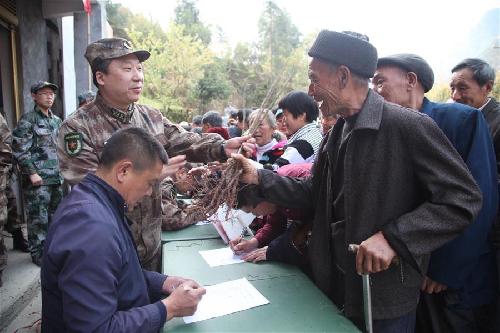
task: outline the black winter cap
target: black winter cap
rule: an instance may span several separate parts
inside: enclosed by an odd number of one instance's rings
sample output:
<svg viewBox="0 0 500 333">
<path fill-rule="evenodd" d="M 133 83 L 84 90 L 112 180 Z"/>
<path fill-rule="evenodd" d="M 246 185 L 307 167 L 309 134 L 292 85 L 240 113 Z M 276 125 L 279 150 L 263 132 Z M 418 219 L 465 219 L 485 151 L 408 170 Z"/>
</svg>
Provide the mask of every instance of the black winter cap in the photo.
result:
<svg viewBox="0 0 500 333">
<path fill-rule="evenodd" d="M 352 72 L 365 78 L 372 78 L 375 72 L 377 63 L 377 50 L 368 40 L 366 36 L 357 33 L 349 32 L 339 32 L 323 30 L 318 35 L 313 45 L 308 53 L 311 57 L 320 59 L 327 62 L 347 66 Z"/>
<path fill-rule="evenodd" d="M 425 93 L 429 91 L 432 87 L 434 82 L 434 77 L 433 70 L 425 60 L 419 56 L 414 54 L 396 54 L 390 56 L 379 58 L 377 67 L 380 67 L 390 65 L 394 65 L 406 71 L 415 73 L 417 75 L 417 79 L 420 83 L 424 89 Z"/>
</svg>

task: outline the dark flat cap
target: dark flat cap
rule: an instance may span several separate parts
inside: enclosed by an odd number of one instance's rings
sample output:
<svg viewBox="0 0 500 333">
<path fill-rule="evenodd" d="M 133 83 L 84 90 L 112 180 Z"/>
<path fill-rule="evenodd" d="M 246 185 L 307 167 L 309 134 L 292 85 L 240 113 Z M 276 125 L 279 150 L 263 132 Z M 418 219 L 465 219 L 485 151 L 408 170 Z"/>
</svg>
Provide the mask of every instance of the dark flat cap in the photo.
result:
<svg viewBox="0 0 500 333">
<path fill-rule="evenodd" d="M 42 80 L 38 81 L 31 86 L 31 93 L 35 93 L 34 94 L 41 89 L 48 87 L 52 89 L 54 92 L 58 90 L 58 86 L 52 83 L 45 81 L 40 81 Z"/>
<path fill-rule="evenodd" d="M 417 75 L 417 79 L 420 83 L 424 89 L 424 92 L 428 92 L 432 88 L 434 81 L 434 77 L 433 70 L 425 60 L 419 56 L 414 54 L 396 54 L 390 56 L 379 58 L 377 67 L 381 67 L 389 65 L 394 65 L 406 71 L 415 73 Z"/>
<path fill-rule="evenodd" d="M 351 71 L 363 77 L 368 78 L 373 77 L 377 63 L 377 51 L 375 47 L 368 42 L 368 38 L 361 34 L 350 32 L 339 32 L 323 30 L 318 35 L 313 45 L 308 53 L 311 57 L 320 59 L 330 63 L 347 66 Z"/>
<path fill-rule="evenodd" d="M 100 59 L 102 60 L 119 58 L 125 56 L 129 54 L 135 54 L 141 63 L 146 60 L 151 56 L 149 52 L 145 50 L 134 50 L 131 44 L 128 40 L 121 38 L 104 38 L 92 43 L 88 45 L 85 53 L 85 57 L 88 61 L 91 66 L 93 66 L 95 60 Z"/>
</svg>

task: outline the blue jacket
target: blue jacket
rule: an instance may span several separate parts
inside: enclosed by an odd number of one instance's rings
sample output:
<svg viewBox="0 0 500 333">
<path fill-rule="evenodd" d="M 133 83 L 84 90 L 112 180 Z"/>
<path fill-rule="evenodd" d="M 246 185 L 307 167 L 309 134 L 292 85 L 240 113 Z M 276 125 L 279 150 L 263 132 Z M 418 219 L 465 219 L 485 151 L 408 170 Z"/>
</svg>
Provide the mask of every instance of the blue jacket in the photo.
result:
<svg viewBox="0 0 500 333">
<path fill-rule="evenodd" d="M 497 292 L 495 263 L 489 233 L 496 218 L 498 202 L 496 163 L 495 153 L 486 121 L 480 111 L 465 105 L 456 103 L 434 103 L 425 98 L 420 111 L 431 117 L 446 135 L 461 156 L 481 190 L 483 198 L 483 206 L 475 220 L 459 237 L 432 253 L 427 275 L 432 279 L 459 291 L 460 305 L 468 307 L 491 303 L 495 298 Z"/>
<path fill-rule="evenodd" d="M 41 273 L 42 295 L 42 328 L 44 332 L 158 332 L 163 326 L 166 320 L 166 308 L 160 300 L 162 296 L 161 289 L 167 276 L 154 272 L 145 271 L 141 269 L 129 226 L 125 216 L 126 204 L 121 195 L 101 179 L 89 173 L 61 203 L 50 226 L 44 247 L 44 255 Z"/>
</svg>

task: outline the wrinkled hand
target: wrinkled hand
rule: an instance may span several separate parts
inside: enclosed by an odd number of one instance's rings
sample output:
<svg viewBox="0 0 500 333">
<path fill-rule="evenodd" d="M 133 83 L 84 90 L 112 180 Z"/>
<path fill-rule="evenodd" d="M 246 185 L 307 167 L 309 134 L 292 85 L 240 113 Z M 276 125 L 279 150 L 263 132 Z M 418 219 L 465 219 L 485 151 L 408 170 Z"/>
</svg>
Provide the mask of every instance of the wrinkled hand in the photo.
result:
<svg viewBox="0 0 500 333">
<path fill-rule="evenodd" d="M 429 294 L 435 293 L 439 293 L 443 291 L 447 290 L 448 287 L 425 276 L 422 285 L 421 290 Z"/>
<path fill-rule="evenodd" d="M 186 159 L 185 155 L 179 155 L 168 159 L 168 164 L 164 164 L 162 169 L 161 178 L 162 176 L 161 180 L 168 176 L 173 176 L 180 168 L 184 167 L 185 163 L 186 163 Z"/>
<path fill-rule="evenodd" d="M 162 300 L 167 310 L 167 321 L 175 317 L 189 316 L 193 314 L 196 310 L 198 304 L 202 297 L 206 292 L 205 288 L 204 288 L 199 285 L 194 281 L 188 280 L 173 290 L 173 292 L 166 299 Z"/>
<path fill-rule="evenodd" d="M 190 170 L 188 172 L 189 175 L 195 177 L 201 177 L 211 173 L 212 172 L 210 168 L 208 166 L 202 165 L 204 166 L 201 166 L 193 168 Z"/>
<path fill-rule="evenodd" d="M 381 231 L 377 233 L 367 239 L 360 244 L 356 256 L 356 271 L 360 274 L 368 274 L 380 272 L 388 269 L 393 259 L 396 255 L 395 251 L 390 246 Z"/>
<path fill-rule="evenodd" d="M 252 163 L 250 160 L 246 159 L 243 155 L 239 154 L 232 154 L 231 157 L 241 162 L 243 167 L 243 171 L 241 175 L 240 176 L 240 182 L 250 184 L 258 184 L 259 182 L 258 176 L 257 169 Z"/>
<path fill-rule="evenodd" d="M 255 148 L 255 139 L 254 139 L 249 136 L 241 136 L 243 137 L 238 137 L 232 138 L 226 141 L 224 145 L 224 149 L 228 157 L 232 155 L 230 154 L 238 153 L 239 148 L 242 147 L 242 152 L 246 154 L 250 153 L 251 154 Z"/>
<path fill-rule="evenodd" d="M 235 251 L 234 247 L 242 241 L 244 239 L 240 236 L 234 239 L 229 241 L 229 245 L 230 247 L 233 252 Z"/>
<path fill-rule="evenodd" d="M 189 280 L 185 278 L 176 276 L 168 276 L 166 280 L 164 282 L 162 288 L 162 292 L 167 295 L 172 293 L 175 289 L 183 283 Z"/>
<path fill-rule="evenodd" d="M 33 186 L 41 186 L 43 184 L 43 180 L 37 173 L 29 175 L 29 178 Z"/>
<path fill-rule="evenodd" d="M 234 253 L 238 255 L 245 253 L 247 253 L 254 250 L 258 247 L 258 241 L 254 236 L 252 239 L 248 240 L 243 239 L 242 237 L 239 237 L 235 239 L 230 241 L 229 244 Z"/>
<path fill-rule="evenodd" d="M 260 248 L 250 253 L 243 256 L 242 259 L 248 262 L 251 262 L 256 263 L 260 261 L 266 261 L 267 259 L 266 255 L 268 246 L 266 246 L 261 248 Z"/>
<path fill-rule="evenodd" d="M 252 138 L 242 144 L 242 153 L 245 157 L 250 158 L 255 154 L 257 150 L 257 146 L 254 138 Z"/>
</svg>

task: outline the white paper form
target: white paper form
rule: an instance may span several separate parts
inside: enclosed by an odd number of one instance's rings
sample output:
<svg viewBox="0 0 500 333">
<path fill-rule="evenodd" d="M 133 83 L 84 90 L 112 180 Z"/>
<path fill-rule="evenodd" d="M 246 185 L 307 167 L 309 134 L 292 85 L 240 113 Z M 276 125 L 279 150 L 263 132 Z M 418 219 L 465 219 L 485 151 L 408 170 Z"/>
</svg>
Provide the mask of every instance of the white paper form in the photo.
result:
<svg viewBox="0 0 500 333">
<path fill-rule="evenodd" d="M 228 247 L 217 249 L 211 250 L 199 251 L 200 254 L 210 267 L 215 267 L 225 265 L 240 263 L 245 262 L 241 257 L 241 255 L 237 255 L 233 253 L 233 251 Z"/>
<path fill-rule="evenodd" d="M 243 278 L 206 287 L 206 293 L 202 298 L 195 313 L 191 316 L 183 317 L 185 323 L 190 323 L 209 319 L 245 310 L 270 303 L 246 278 Z"/>
<path fill-rule="evenodd" d="M 202 220 L 204 221 L 200 221 L 195 224 L 197 226 L 205 225 L 213 223 L 207 220 Z"/>
</svg>

